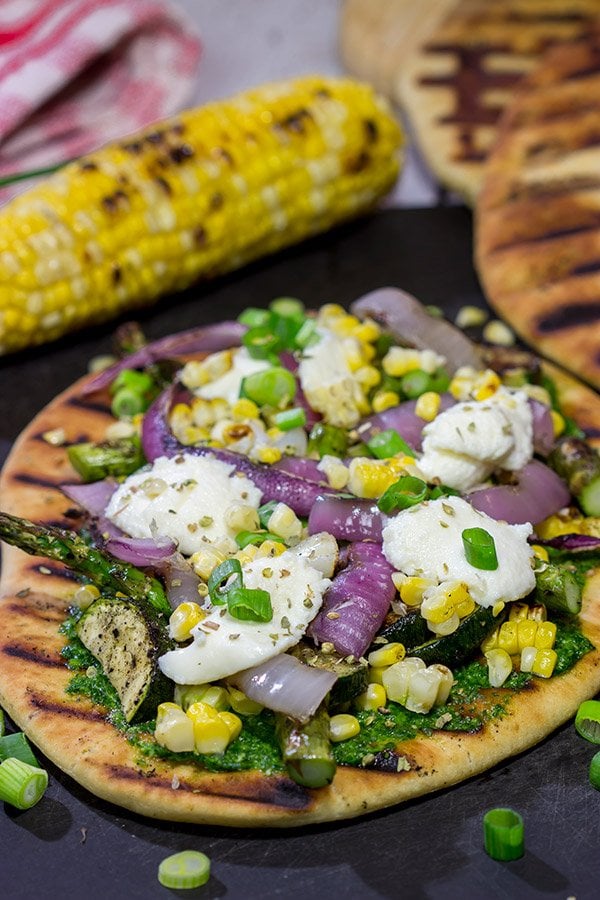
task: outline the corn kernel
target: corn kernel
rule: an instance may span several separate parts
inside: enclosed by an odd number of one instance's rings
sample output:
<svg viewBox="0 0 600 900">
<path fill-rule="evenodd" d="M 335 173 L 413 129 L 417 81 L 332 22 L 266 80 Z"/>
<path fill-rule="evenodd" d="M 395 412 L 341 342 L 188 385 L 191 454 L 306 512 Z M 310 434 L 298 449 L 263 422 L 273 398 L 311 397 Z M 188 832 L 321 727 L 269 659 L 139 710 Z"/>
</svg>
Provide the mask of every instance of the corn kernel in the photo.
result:
<svg viewBox="0 0 600 900">
<path fill-rule="evenodd" d="M 435 663 L 428 667 L 436 671 L 440 676 L 440 680 L 434 704 L 434 706 L 443 705 L 447 701 L 454 682 L 454 677 L 452 671 L 444 665 Z"/>
<path fill-rule="evenodd" d="M 247 544 L 244 548 L 237 551 L 233 556 L 237 559 L 243 567 L 253 560 L 256 556 L 258 552 L 258 547 L 253 544 Z"/>
<path fill-rule="evenodd" d="M 405 703 L 406 708 L 410 711 L 423 714 L 429 712 L 435 704 L 442 679 L 442 676 L 439 670 L 433 666 L 430 666 L 416 671 L 410 677 L 408 693 Z"/>
<path fill-rule="evenodd" d="M 224 514 L 224 522 L 228 529 L 235 534 L 241 531 L 256 531 L 260 526 L 259 516 L 255 507 L 237 501 L 227 508 Z"/>
<path fill-rule="evenodd" d="M 339 336 L 344 337 L 352 335 L 354 331 L 360 324 L 360 320 L 355 316 L 350 314 L 345 313 L 342 315 L 334 316 L 328 324 L 329 329 Z"/>
<path fill-rule="evenodd" d="M 512 658 L 504 649 L 498 648 L 488 651 L 485 655 L 488 665 L 488 676 L 489 682 L 492 687 L 499 687 L 505 682 L 512 672 Z"/>
<path fill-rule="evenodd" d="M 467 400 L 470 396 L 478 374 L 474 368 L 467 366 L 459 368 L 452 379 L 448 389 L 452 396 L 457 400 Z"/>
<path fill-rule="evenodd" d="M 515 336 L 512 330 L 504 323 L 499 320 L 493 320 L 485 324 L 482 335 L 484 340 L 489 343 L 504 346 L 512 346 L 515 342 Z"/>
<path fill-rule="evenodd" d="M 359 341 L 352 337 L 346 337 L 343 341 L 343 354 L 346 362 L 351 372 L 355 372 L 365 365 L 367 361 L 364 356 L 362 347 Z"/>
<path fill-rule="evenodd" d="M 491 370 L 486 370 L 482 375 L 477 378 L 474 386 L 472 392 L 474 399 L 478 401 L 485 401 L 494 395 L 497 391 L 501 384 L 501 380 L 498 374 Z"/>
<path fill-rule="evenodd" d="M 532 547 L 533 553 L 535 558 L 539 559 L 545 562 L 549 562 L 549 556 L 548 552 L 546 548 L 540 545 L 534 544 Z"/>
<path fill-rule="evenodd" d="M 548 407 L 552 407 L 552 399 L 547 389 L 540 385 L 526 383 L 521 388 L 529 398 L 536 400 Z"/>
<path fill-rule="evenodd" d="M 215 380 L 225 374 L 232 367 L 232 352 L 228 350 L 213 353 L 203 360 L 187 362 L 181 371 L 180 377 L 182 382 L 188 389 L 193 390 L 201 387 Z"/>
<path fill-rule="evenodd" d="M 207 684 L 200 698 L 202 702 L 210 706 L 220 712 L 228 709 L 230 705 L 229 695 L 226 688 L 217 685 Z"/>
<path fill-rule="evenodd" d="M 348 714 L 338 714 L 330 718 L 329 727 L 329 734 L 331 742 L 338 742 L 346 740 L 359 734 L 360 730 L 360 724 L 358 720 L 355 716 Z"/>
<path fill-rule="evenodd" d="M 382 666 L 384 667 L 369 667 L 368 674 L 369 682 L 375 684 L 383 684 L 383 675 L 385 671 L 386 673 L 388 667 Z"/>
<path fill-rule="evenodd" d="M 537 648 L 532 646 L 530 647 L 524 647 L 521 652 L 520 663 L 520 671 L 527 673 L 531 672 L 533 667 L 536 655 L 538 652 Z"/>
<path fill-rule="evenodd" d="M 278 556 L 285 552 L 286 548 L 285 544 L 279 541 L 275 541 L 268 539 L 259 544 L 255 558 L 270 558 Z"/>
<path fill-rule="evenodd" d="M 432 421 L 438 414 L 441 406 L 441 397 L 439 393 L 432 391 L 426 391 L 418 397 L 415 407 L 415 414 L 420 418 L 428 422 Z"/>
<path fill-rule="evenodd" d="M 484 654 L 493 649 L 497 648 L 498 644 L 499 630 L 499 625 L 483 640 L 480 646 L 483 654 Z"/>
<path fill-rule="evenodd" d="M 397 481 L 404 469 L 400 461 L 394 458 L 383 460 L 368 459 L 363 457 L 357 457 L 352 460 L 349 467 L 348 487 L 350 491 L 360 498 L 376 499 L 380 497 L 390 485 Z"/>
<path fill-rule="evenodd" d="M 400 401 L 399 394 L 393 391 L 379 391 L 373 396 L 372 403 L 373 411 L 377 413 L 382 412 L 387 409 L 398 405 Z"/>
<path fill-rule="evenodd" d="M 540 649 L 542 650 L 537 650 L 531 671 L 534 674 L 544 678 L 549 678 L 553 673 L 557 660 L 557 653 L 552 649 Z"/>
<path fill-rule="evenodd" d="M 211 545 L 208 544 L 197 551 L 190 557 L 190 562 L 196 574 L 200 576 L 203 580 L 207 581 L 215 567 L 225 561 L 226 555 Z"/>
<path fill-rule="evenodd" d="M 379 337 L 381 333 L 381 328 L 373 319 L 367 318 L 356 326 L 352 335 L 362 342 L 371 343 Z"/>
<path fill-rule="evenodd" d="M 232 686 L 228 686 L 229 699 L 232 709 L 237 713 L 243 715 L 258 715 L 262 710 L 264 706 L 252 700 L 242 691 Z"/>
<path fill-rule="evenodd" d="M 555 624 L 551 622 L 546 621 L 537 623 L 537 632 L 535 641 L 533 642 L 536 648 L 540 650 L 545 650 L 552 649 L 555 641 L 557 628 Z"/>
<path fill-rule="evenodd" d="M 198 701 L 190 706 L 186 713 L 193 725 L 194 745 L 196 752 L 209 754 L 216 753 L 223 753 L 229 744 L 230 738 L 230 731 L 227 724 L 215 709 L 202 701 Z"/>
<path fill-rule="evenodd" d="M 326 455 L 321 458 L 318 468 L 325 473 L 329 485 L 336 490 L 341 490 L 347 485 L 349 476 L 349 470 L 338 457 Z"/>
<path fill-rule="evenodd" d="M 355 379 L 365 391 L 378 385 L 381 380 L 381 374 L 376 367 L 369 365 L 364 365 L 357 369 L 354 375 Z"/>
<path fill-rule="evenodd" d="M 271 465 L 281 460 L 282 456 L 282 452 L 279 448 L 266 446 L 264 446 L 259 448 L 256 454 L 259 462 Z"/>
<path fill-rule="evenodd" d="M 536 637 L 538 629 L 538 623 L 528 618 L 517 621 L 517 632 L 518 650 L 521 651 L 524 647 L 536 645 Z"/>
<path fill-rule="evenodd" d="M 450 617 L 441 622 L 437 623 L 427 620 L 428 629 L 438 636 L 445 636 L 454 633 L 458 628 L 460 624 L 460 619 L 455 611 Z"/>
<path fill-rule="evenodd" d="M 286 540 L 298 538 L 302 532 L 302 523 L 291 508 L 284 503 L 281 502 L 276 504 L 269 519 L 268 526 L 270 532 Z"/>
<path fill-rule="evenodd" d="M 394 377 L 401 377 L 409 372 L 421 367 L 419 351 L 409 348 L 393 346 L 388 351 L 382 361 L 382 366 L 387 375 Z"/>
<path fill-rule="evenodd" d="M 195 602 L 189 601 L 178 605 L 171 615 L 169 621 L 169 632 L 171 637 L 177 641 L 186 641 L 191 635 L 191 631 L 206 615 L 205 611 Z"/>
<path fill-rule="evenodd" d="M 211 401 L 201 398 L 194 398 L 191 404 L 190 411 L 191 419 L 194 425 L 200 428 L 210 428 L 215 422 L 214 410 Z"/>
<path fill-rule="evenodd" d="M 496 617 L 502 612 L 506 605 L 504 601 L 499 600 L 493 605 L 492 610 L 493 616 Z"/>
<path fill-rule="evenodd" d="M 317 318 L 321 324 L 328 325 L 335 319 L 346 315 L 346 311 L 340 304 L 329 303 L 323 305 L 319 310 Z"/>
<path fill-rule="evenodd" d="M 239 398 L 231 407 L 231 414 L 234 420 L 240 421 L 246 419 L 257 419 L 259 416 L 259 409 L 256 403 L 247 398 Z"/>
<path fill-rule="evenodd" d="M 550 411 L 553 427 L 554 437 L 558 437 L 564 432 L 566 425 L 564 417 L 560 413 L 553 409 Z"/>
<path fill-rule="evenodd" d="M 158 706 L 156 719 L 155 736 L 157 743 L 173 752 L 194 751 L 194 728 L 193 724 L 181 707 L 174 703 L 163 703 Z"/>
<path fill-rule="evenodd" d="M 462 601 L 456 603 L 455 608 L 455 612 L 460 619 L 464 618 L 474 612 L 476 608 L 476 605 L 473 599 L 469 596 L 468 598 Z"/>
<path fill-rule="evenodd" d="M 526 603 L 513 602 L 510 604 L 509 615 L 509 621 L 520 621 L 529 617 L 529 605 Z"/>
<path fill-rule="evenodd" d="M 426 668 L 424 661 L 416 657 L 409 657 L 389 667 L 384 668 L 382 672 L 382 683 L 387 693 L 389 699 L 404 705 L 408 697 L 410 682 L 414 674 L 418 671 Z M 370 672 L 370 680 L 375 681 Z"/>
<path fill-rule="evenodd" d="M 363 710 L 376 710 L 385 706 L 387 699 L 387 695 L 383 684 L 372 682 L 368 684 L 366 690 L 360 695 L 354 701 L 357 708 Z"/>
<path fill-rule="evenodd" d="M 436 583 L 428 579 L 416 576 L 412 576 L 405 579 L 400 586 L 399 591 L 402 602 L 411 607 L 420 605 L 422 601 L 425 590 L 434 586 Z"/>
<path fill-rule="evenodd" d="M 489 317 L 487 312 L 479 307 L 471 305 L 465 305 L 459 309 L 455 319 L 456 326 L 462 329 L 481 326 L 485 324 Z"/>
<path fill-rule="evenodd" d="M 238 737 L 242 729 L 242 722 L 238 716 L 228 711 L 222 711 L 220 714 L 220 718 L 226 725 L 229 731 L 229 741 L 232 742 Z"/>
<path fill-rule="evenodd" d="M 509 655 L 513 655 L 519 653 L 518 634 L 518 623 L 509 621 L 503 623 L 500 627 L 498 637 L 498 648 L 506 651 Z"/>
<path fill-rule="evenodd" d="M 389 666 L 402 660 L 406 656 L 406 651 L 403 644 L 396 642 L 391 642 L 375 650 L 368 654 L 367 660 L 369 664 L 374 667 L 380 667 Z"/>
<path fill-rule="evenodd" d="M 99 589 L 94 585 L 82 585 L 76 589 L 72 598 L 73 602 L 81 609 L 87 609 L 100 595 Z"/>
<path fill-rule="evenodd" d="M 458 581 L 453 581 L 440 584 L 426 593 L 421 606 L 421 615 L 431 624 L 438 625 L 448 620 L 456 611 L 456 606 L 471 600 L 466 583 Z"/>
</svg>

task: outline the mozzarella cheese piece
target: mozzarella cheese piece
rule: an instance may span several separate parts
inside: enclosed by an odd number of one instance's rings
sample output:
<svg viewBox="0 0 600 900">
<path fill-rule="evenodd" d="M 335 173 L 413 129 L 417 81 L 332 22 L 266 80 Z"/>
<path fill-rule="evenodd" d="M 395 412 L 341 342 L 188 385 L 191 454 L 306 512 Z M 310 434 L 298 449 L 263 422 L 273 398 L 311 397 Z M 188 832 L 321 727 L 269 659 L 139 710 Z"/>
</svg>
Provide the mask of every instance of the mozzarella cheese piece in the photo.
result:
<svg viewBox="0 0 600 900">
<path fill-rule="evenodd" d="M 325 329 L 319 329 L 320 337 L 319 342 L 307 348 L 299 366 L 298 375 L 302 389 L 312 408 L 323 415 L 329 423 L 341 427 L 351 428 L 359 422 L 364 398 L 360 386 L 353 376 L 347 357 L 347 348 L 339 337 Z"/>
<path fill-rule="evenodd" d="M 501 387 L 489 400 L 479 402 L 475 401 L 458 403 L 439 415 L 423 429 L 422 455 L 417 464 L 427 480 L 440 479 L 442 483 L 461 491 L 466 491 L 485 480 L 497 468 L 515 471 L 523 468 L 533 455 L 533 431 L 531 410 L 524 392 L 512 392 Z"/>
<path fill-rule="evenodd" d="M 438 582 L 460 581 L 466 584 L 473 599 L 482 606 L 489 607 L 501 600 L 507 602 L 519 599 L 530 593 L 535 587 L 535 576 L 532 568 L 533 552 L 527 540 L 533 530 L 531 524 L 513 525 L 495 520 L 476 510 L 462 498 L 449 497 L 423 503 L 401 512 L 389 520 L 383 530 L 383 552 L 390 563 L 399 571 L 409 576 L 418 576 Z M 462 539 L 463 530 L 476 527 L 484 528 L 494 539 L 499 568 L 490 571 L 479 569 L 467 562 Z"/>
<path fill-rule="evenodd" d="M 133 537 L 148 538 L 158 535 L 169 537 L 178 542 L 178 549 L 188 556 L 200 549 L 207 542 L 215 542 L 230 537 L 224 522 L 224 513 L 234 503 L 242 503 L 258 508 L 263 494 L 247 477 L 235 474 L 235 467 L 208 456 L 194 456 L 190 454 L 182 454 L 173 458 L 160 457 L 149 467 L 128 477 L 115 491 L 105 512 L 106 516 L 127 534 Z"/>
<path fill-rule="evenodd" d="M 232 352 L 232 364 L 228 371 L 214 380 L 194 390 L 195 394 L 204 399 L 224 398 L 228 403 L 233 404 L 239 399 L 242 380 L 249 375 L 271 368 L 271 363 L 265 360 L 255 359 L 250 356 L 246 348 L 242 347 Z"/>
<path fill-rule="evenodd" d="M 297 644 L 322 605 L 323 595 L 331 582 L 291 549 L 274 558 L 255 559 L 243 567 L 244 587 L 262 589 L 269 592 L 273 611 L 273 619 L 266 623 L 242 621 L 231 616 L 225 606 L 213 607 L 207 616 L 192 630 L 193 642 L 185 647 L 169 651 L 159 659 L 159 666 L 165 675 L 180 684 L 202 684 L 226 677 L 267 660 Z"/>
</svg>

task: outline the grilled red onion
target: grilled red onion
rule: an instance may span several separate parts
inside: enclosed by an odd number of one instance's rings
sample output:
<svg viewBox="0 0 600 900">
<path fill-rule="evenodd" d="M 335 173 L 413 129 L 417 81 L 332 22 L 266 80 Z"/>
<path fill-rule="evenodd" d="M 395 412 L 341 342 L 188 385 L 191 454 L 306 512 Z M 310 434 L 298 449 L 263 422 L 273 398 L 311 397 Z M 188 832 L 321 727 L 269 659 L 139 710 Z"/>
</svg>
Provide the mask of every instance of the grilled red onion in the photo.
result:
<svg viewBox="0 0 600 900">
<path fill-rule="evenodd" d="M 235 321 L 226 321 L 192 329 L 164 337 L 148 344 L 102 371 L 88 381 L 82 390 L 84 395 L 100 390 L 108 386 L 122 369 L 143 367 L 159 360 L 175 356 L 204 352 L 209 353 L 240 345 L 242 336 L 246 330 L 245 326 Z"/>
<path fill-rule="evenodd" d="M 351 305 L 351 312 L 361 318 L 370 317 L 380 324 L 402 344 L 409 344 L 419 349 L 432 349 L 446 358 L 448 371 L 453 372 L 461 366 L 472 366 L 477 369 L 482 367 L 481 357 L 475 345 L 462 331 L 446 320 L 429 315 L 421 303 L 408 293 L 392 287 L 385 287 L 366 294 Z"/>
<path fill-rule="evenodd" d="M 337 679 L 336 675 L 326 670 L 305 665 L 290 655 L 282 653 L 256 666 L 233 675 L 229 680 L 253 700 L 272 710 L 286 714 L 300 721 L 305 721 L 313 715 Z"/>
<path fill-rule="evenodd" d="M 168 601 L 173 609 L 183 602 L 191 600 L 198 600 L 198 586 L 201 580 L 196 574 L 188 561 L 176 550 L 169 556 L 155 563 L 153 567 L 159 571 L 165 582 L 165 589 Z"/>
<path fill-rule="evenodd" d="M 111 498 L 118 485 L 116 481 L 112 479 L 107 479 L 87 484 L 61 484 L 60 489 L 67 497 L 75 502 L 88 512 L 93 517 L 97 517 L 103 514 Z"/>
<path fill-rule="evenodd" d="M 309 515 L 308 524 L 309 534 L 325 531 L 333 535 L 336 539 L 352 541 L 370 540 L 381 541 L 384 517 L 374 501 L 322 495 L 316 498 Z"/>
<path fill-rule="evenodd" d="M 534 399 L 530 398 L 528 402 L 532 413 L 533 439 L 534 451 L 541 456 L 547 457 L 552 449 L 555 441 L 554 430 L 550 408 L 544 404 Z"/>
<path fill-rule="evenodd" d="M 563 550 L 572 553 L 580 553 L 600 550 L 600 537 L 591 535 L 575 533 L 568 533 L 549 539 L 541 539 L 534 535 L 530 539 L 532 543 L 553 548 L 557 550 Z"/>
<path fill-rule="evenodd" d="M 328 483 L 324 472 L 318 468 L 319 461 L 305 457 L 287 456 L 283 456 L 279 462 L 275 463 L 273 467 L 281 471 L 284 471 L 325 486 L 327 487 Z"/>
<path fill-rule="evenodd" d="M 364 654 L 381 626 L 396 592 L 391 577 L 394 570 L 383 554 L 380 544 L 362 542 L 351 544 L 348 554 L 348 566 L 335 576 L 330 587 L 326 592 L 321 610 L 309 626 L 308 632 L 317 643 L 331 642 L 339 653 L 359 658 Z"/>
<path fill-rule="evenodd" d="M 564 481 L 551 469 L 540 461 L 532 460 L 517 475 L 519 480 L 517 485 L 499 485 L 477 489 L 468 493 L 467 498 L 470 504 L 475 508 L 498 520 L 503 520 L 511 524 L 538 523 L 570 503 L 570 494 Z"/>
<path fill-rule="evenodd" d="M 176 549 L 176 543 L 167 537 L 145 538 L 133 538 L 122 535 L 116 536 L 111 535 L 105 544 L 105 549 L 114 557 L 137 566 L 145 567 L 154 565 L 172 555 Z"/>
<path fill-rule="evenodd" d="M 377 433 L 389 429 L 394 429 L 414 450 L 420 450 L 422 441 L 422 430 L 427 423 L 415 413 L 417 400 L 409 400 L 369 417 L 360 424 L 357 429 L 362 440 L 366 442 Z M 456 401 L 448 392 L 441 395 L 440 413 L 455 405 Z"/>
</svg>

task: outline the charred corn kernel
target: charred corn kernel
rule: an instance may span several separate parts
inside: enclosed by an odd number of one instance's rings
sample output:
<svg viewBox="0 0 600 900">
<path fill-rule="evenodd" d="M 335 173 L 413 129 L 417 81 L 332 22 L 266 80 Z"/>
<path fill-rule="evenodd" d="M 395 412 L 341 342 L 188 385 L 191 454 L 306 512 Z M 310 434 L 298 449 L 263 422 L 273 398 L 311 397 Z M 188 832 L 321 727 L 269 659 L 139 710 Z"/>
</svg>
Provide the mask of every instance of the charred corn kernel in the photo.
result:
<svg viewBox="0 0 600 900">
<path fill-rule="evenodd" d="M 169 632 L 171 637 L 177 641 L 186 641 L 191 635 L 191 631 L 206 615 L 205 611 L 196 603 L 192 601 L 187 601 L 182 603 L 174 610 L 169 619 Z"/>
<path fill-rule="evenodd" d="M 211 401 L 201 398 L 194 398 L 190 405 L 190 414 L 193 425 L 200 428 L 210 428 L 215 422 L 215 412 Z"/>
<path fill-rule="evenodd" d="M 537 631 L 535 639 L 533 643 L 536 648 L 541 650 L 552 649 L 555 642 L 557 628 L 553 622 L 546 621 L 537 623 Z"/>
<path fill-rule="evenodd" d="M 223 441 L 225 446 L 236 444 L 235 449 L 239 452 L 247 453 L 254 445 L 256 441 L 256 436 L 254 431 L 249 424 L 242 422 L 235 422 L 227 420 L 219 422 L 211 432 L 211 436 Z"/>
<path fill-rule="evenodd" d="M 256 403 L 247 398 L 241 398 L 234 403 L 231 407 L 231 414 L 235 420 L 254 419 L 259 418 L 259 409 Z"/>
<path fill-rule="evenodd" d="M 493 396 L 501 385 L 501 380 L 498 374 L 492 370 L 487 370 L 477 378 L 473 387 L 472 394 L 475 400 L 480 401 L 486 400 Z"/>
<path fill-rule="evenodd" d="M 352 459 L 349 468 L 348 487 L 350 491 L 360 498 L 373 499 L 379 498 L 389 486 L 398 480 L 405 470 L 401 459 L 392 458 L 381 460 L 369 459 L 362 457 Z"/>
<path fill-rule="evenodd" d="M 391 666 L 385 668 L 382 672 L 382 683 L 387 693 L 388 698 L 405 706 L 408 695 L 410 682 L 413 675 L 418 671 L 426 668 L 426 664 L 420 658 L 414 657 L 409 657 Z M 369 674 L 370 681 L 374 681 L 371 671 Z"/>
<path fill-rule="evenodd" d="M 409 682 L 408 694 L 404 705 L 408 710 L 418 713 L 427 713 L 432 709 L 436 702 L 438 693 L 442 679 L 442 675 L 435 666 L 430 666 L 423 669 L 420 669 L 413 673 Z"/>
<path fill-rule="evenodd" d="M 484 654 L 489 651 L 498 647 L 499 625 L 483 640 L 480 646 L 482 653 Z"/>
<path fill-rule="evenodd" d="M 543 561 L 548 562 L 550 557 L 546 548 L 540 545 L 534 544 L 532 547 L 534 557 Z"/>
<path fill-rule="evenodd" d="M 455 612 L 448 618 L 441 622 L 437 623 L 427 620 L 428 629 L 438 636 L 445 636 L 453 633 L 458 629 L 460 622 L 459 615 Z"/>
<path fill-rule="evenodd" d="M 545 539 L 550 539 L 561 535 L 573 533 L 587 533 L 585 526 L 586 519 L 582 516 L 578 515 L 563 515 L 557 514 L 547 518 L 536 525 L 536 532 L 539 537 Z"/>
<path fill-rule="evenodd" d="M 366 690 L 355 699 L 355 704 L 358 709 L 365 710 L 376 710 L 386 705 L 387 697 L 385 689 L 381 683 L 370 682 Z"/>
<path fill-rule="evenodd" d="M 383 673 L 389 668 L 384 666 L 382 667 L 369 667 L 368 674 L 369 682 L 375 684 L 383 684 Z"/>
<path fill-rule="evenodd" d="M 536 653 L 531 670 L 532 673 L 540 677 L 547 678 L 552 676 L 557 660 L 557 653 L 552 649 L 539 649 Z"/>
<path fill-rule="evenodd" d="M 244 503 L 237 502 L 232 504 L 225 510 L 224 517 L 224 522 L 229 530 L 236 534 L 242 531 L 255 531 L 261 526 L 256 508 Z"/>
<path fill-rule="evenodd" d="M 85 609 L 91 605 L 100 595 L 99 589 L 94 585 L 82 585 L 75 590 L 72 599 L 75 604 L 81 609 Z"/>
<path fill-rule="evenodd" d="M 349 470 L 338 457 L 324 455 L 317 466 L 325 475 L 330 486 L 337 490 L 341 490 L 347 485 L 349 476 Z"/>
<path fill-rule="evenodd" d="M 432 391 L 427 391 L 419 396 L 416 402 L 415 409 L 415 414 L 420 418 L 428 422 L 432 421 L 438 414 L 441 406 L 441 398 L 439 393 Z"/>
<path fill-rule="evenodd" d="M 411 607 L 421 605 L 424 592 L 435 585 L 435 582 L 428 579 L 417 576 L 405 577 L 405 580 L 400 584 L 399 591 L 402 602 Z"/>
<path fill-rule="evenodd" d="M 466 583 L 458 581 L 443 583 L 430 589 L 426 592 L 421 605 L 421 614 L 430 624 L 437 625 L 447 621 L 453 615 L 457 613 L 457 606 L 467 602 L 471 599 Z"/>
<path fill-rule="evenodd" d="M 485 325 L 482 334 L 483 338 L 486 342 L 502 346 L 512 346 L 515 342 L 515 336 L 513 331 L 504 323 L 499 320 L 492 320 Z"/>
<path fill-rule="evenodd" d="M 377 391 L 372 399 L 372 410 L 377 413 L 382 412 L 387 409 L 398 405 L 400 401 L 400 397 L 399 394 L 393 391 Z"/>
<path fill-rule="evenodd" d="M 550 411 L 553 427 L 554 437 L 559 437 L 565 431 L 566 423 L 564 417 L 560 413 L 553 409 Z"/>
<path fill-rule="evenodd" d="M 368 663 L 373 667 L 382 667 L 392 665 L 400 661 L 405 657 L 406 653 L 404 645 L 398 642 L 391 642 L 375 650 L 368 654 L 367 659 Z"/>
<path fill-rule="evenodd" d="M 472 327 L 477 327 L 485 324 L 489 317 L 486 311 L 478 307 L 471 305 L 465 305 L 459 309 L 455 319 L 455 324 L 462 329 Z"/>
<path fill-rule="evenodd" d="M 239 735 L 242 729 L 242 720 L 236 715 L 228 711 L 222 711 L 220 714 L 220 718 L 226 725 L 229 731 L 229 743 L 233 742 Z"/>
<path fill-rule="evenodd" d="M 529 618 L 539 622 L 545 622 L 547 617 L 547 611 L 545 605 L 541 603 L 531 605 L 533 606 L 529 606 L 528 617 Z"/>
<path fill-rule="evenodd" d="M 285 540 L 294 539 L 300 537 L 302 530 L 302 523 L 291 508 L 284 503 L 281 502 L 276 504 L 268 521 L 269 531 Z"/>
<path fill-rule="evenodd" d="M 452 396 L 457 400 L 466 400 L 471 397 L 471 393 L 479 373 L 472 367 L 469 366 L 459 367 L 449 385 L 448 389 Z"/>
<path fill-rule="evenodd" d="M 485 653 L 485 657 L 488 665 L 488 678 L 489 682 L 492 687 L 500 687 L 507 679 L 510 675 L 513 668 L 511 656 L 504 649 L 496 648 Z"/>
<path fill-rule="evenodd" d="M 196 574 L 200 576 L 206 582 L 215 567 L 225 561 L 226 555 L 212 545 L 207 545 L 196 552 L 190 557 L 190 562 Z"/>
<path fill-rule="evenodd" d="M 208 684 L 202 694 L 201 699 L 202 702 L 221 712 L 229 709 L 230 703 L 229 695 L 226 689 L 222 686 Z"/>
<path fill-rule="evenodd" d="M 194 745 L 195 752 L 208 754 L 224 752 L 230 741 L 230 731 L 228 725 L 221 717 L 217 710 L 202 701 L 198 701 L 190 706 L 185 714 L 191 721 L 193 725 Z"/>
<path fill-rule="evenodd" d="M 173 752 L 188 752 L 194 750 L 194 727 L 193 723 L 180 706 L 174 703 L 166 702 L 159 705 L 157 709 L 156 723 L 154 735 L 158 744 Z"/>
<path fill-rule="evenodd" d="M 516 621 L 518 622 L 529 617 L 529 605 L 526 603 L 521 603 L 517 601 L 510 604 L 509 613 L 509 621 Z"/>
<path fill-rule="evenodd" d="M 355 379 L 365 391 L 377 386 L 380 382 L 382 377 L 380 371 L 375 367 L 371 365 L 365 365 L 358 368 L 354 374 Z"/>
<path fill-rule="evenodd" d="M 538 628 L 538 624 L 536 621 L 526 618 L 527 619 L 522 619 L 517 622 L 517 634 L 518 650 L 520 651 L 527 646 L 536 646 L 536 639 Z"/>
<path fill-rule="evenodd" d="M 366 318 L 356 326 L 352 333 L 352 336 L 365 343 L 371 343 L 379 337 L 381 333 L 381 327 L 372 319 Z"/>
<path fill-rule="evenodd" d="M 222 376 L 229 371 L 232 365 L 232 354 L 231 350 L 223 350 L 211 354 L 201 361 L 189 361 L 183 368 L 181 372 L 180 378 L 183 384 L 191 391 L 206 385 Z"/>
<path fill-rule="evenodd" d="M 266 446 L 258 449 L 256 456 L 259 462 L 271 465 L 279 461 L 282 457 L 282 452 L 279 448 Z"/>
<path fill-rule="evenodd" d="M 262 705 L 252 700 L 242 691 L 232 686 L 228 686 L 229 699 L 231 707 L 238 714 L 247 716 L 259 714 L 263 709 Z"/>
<path fill-rule="evenodd" d="M 233 98 L 193 109 L 112 143 L 68 165 L 8 203 L 0 214 L 0 230 L 12 253 L 0 256 L 0 346 L 3 353 L 51 339 L 82 325 L 109 318 L 198 281 L 202 275 L 217 275 L 291 244 L 371 207 L 396 182 L 401 130 L 387 103 L 367 85 L 351 80 L 310 76 L 257 88 Z M 59 234 L 60 247 L 50 240 Z"/>
<path fill-rule="evenodd" d="M 506 621 L 500 627 L 498 635 L 498 648 L 506 651 L 509 655 L 513 655 L 519 652 L 518 635 L 518 622 Z"/>
<path fill-rule="evenodd" d="M 350 714 L 339 714 L 331 717 L 329 724 L 329 734 L 331 742 L 337 742 L 344 741 L 360 733 L 360 724 L 357 718 Z"/>
<path fill-rule="evenodd" d="M 257 549 L 256 558 L 266 558 L 280 556 L 286 549 L 286 545 L 282 542 L 267 539 L 260 544 Z"/>
</svg>

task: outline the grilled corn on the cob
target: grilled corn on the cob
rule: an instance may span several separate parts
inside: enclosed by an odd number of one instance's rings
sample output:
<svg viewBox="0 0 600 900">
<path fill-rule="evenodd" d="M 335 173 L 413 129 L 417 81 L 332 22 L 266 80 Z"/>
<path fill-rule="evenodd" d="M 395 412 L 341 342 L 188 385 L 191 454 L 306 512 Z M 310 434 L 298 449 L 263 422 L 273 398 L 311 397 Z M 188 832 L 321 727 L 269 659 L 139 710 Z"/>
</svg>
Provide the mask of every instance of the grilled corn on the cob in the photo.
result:
<svg viewBox="0 0 600 900">
<path fill-rule="evenodd" d="M 270 85 L 187 112 L 103 148 L 67 166 L 9 203 L 0 213 L 0 353 L 51 340 L 78 327 L 109 318 L 207 277 L 233 269 L 251 260 L 323 230 L 372 206 L 396 181 L 401 131 L 386 105 L 368 86 L 353 81 L 312 77 Z"/>
</svg>

